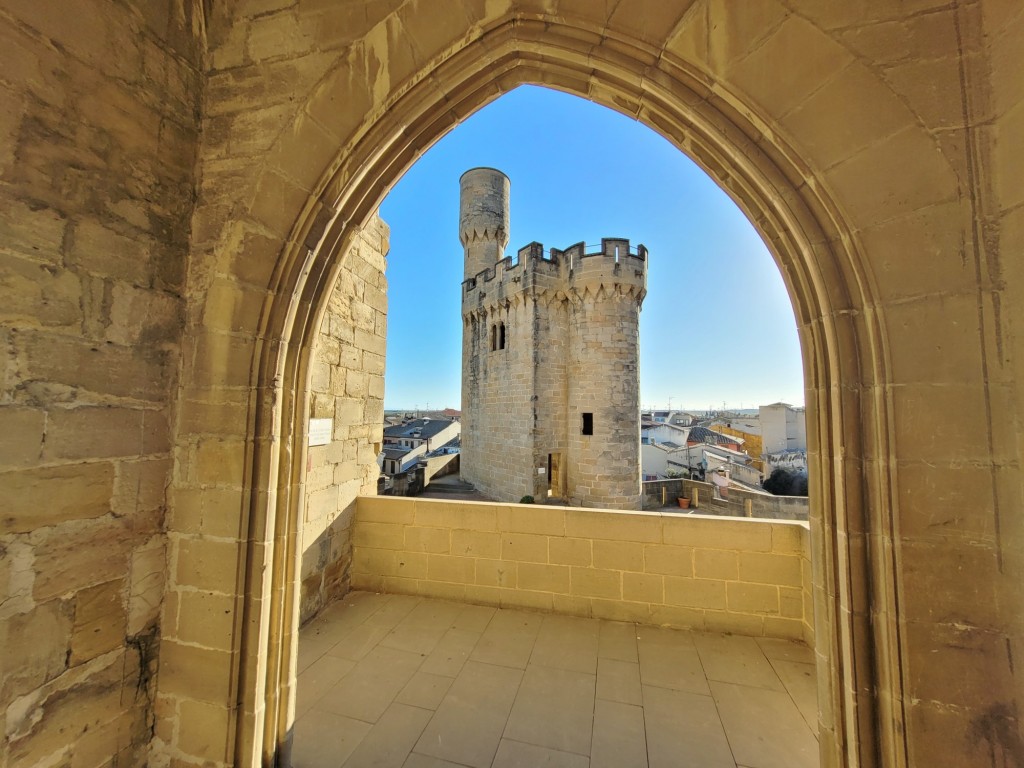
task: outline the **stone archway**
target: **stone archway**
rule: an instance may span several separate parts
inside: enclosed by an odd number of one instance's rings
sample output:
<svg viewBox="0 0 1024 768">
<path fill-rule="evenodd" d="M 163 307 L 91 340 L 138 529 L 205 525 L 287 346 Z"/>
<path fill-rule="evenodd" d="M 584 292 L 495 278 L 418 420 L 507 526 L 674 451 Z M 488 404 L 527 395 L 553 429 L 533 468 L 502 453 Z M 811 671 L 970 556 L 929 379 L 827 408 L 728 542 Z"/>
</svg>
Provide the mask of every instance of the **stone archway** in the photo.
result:
<svg viewBox="0 0 1024 768">
<path fill-rule="evenodd" d="M 210 447 L 181 427 L 178 440 L 200 459 L 221 463 L 240 500 L 239 540 L 216 544 L 234 566 L 236 613 L 231 647 L 220 652 L 231 678 L 203 688 L 204 700 L 226 701 L 225 754 L 239 764 L 273 760 L 287 740 L 294 659 L 297 536 L 309 353 L 329 290 L 348 246 L 393 182 L 445 131 L 503 92 L 526 82 L 562 89 L 633 116 L 664 135 L 700 164 L 736 201 L 760 231 L 779 264 L 795 306 L 804 353 L 816 501 L 815 602 L 823 696 L 821 733 L 826 765 L 906 765 L 910 749 L 920 758 L 938 708 L 913 710 L 902 689 L 942 684 L 939 676 L 911 680 L 907 660 L 923 662 L 902 637 L 908 618 L 930 631 L 929 601 L 904 589 L 905 574 L 919 572 L 932 549 L 903 546 L 896 512 L 929 486 L 925 479 L 897 480 L 896 438 L 930 458 L 935 448 L 913 441 L 912 428 L 897 418 L 911 398 L 947 405 L 951 394 L 891 386 L 955 378 L 941 353 L 916 354 L 912 338 L 887 316 L 899 317 L 899 303 L 924 296 L 917 318 L 937 308 L 928 293 L 943 279 L 964 281 L 961 259 L 945 259 L 926 274 L 899 260 L 899 243 L 962 238 L 972 215 L 958 173 L 963 158 L 922 129 L 923 116 L 836 42 L 837 34 L 772 0 L 765 2 L 763 23 L 749 25 L 706 3 L 666 5 L 663 19 L 610 11 L 582 4 L 555 17 L 524 1 L 509 8 L 455 7 L 441 20 L 413 4 L 364 22 L 336 10 L 315 10 L 318 34 L 360 41 L 358 60 L 309 52 L 300 68 L 281 52 L 298 37 L 272 34 L 274 24 L 303 20 L 301 11 L 252 16 L 248 50 L 260 50 L 252 67 L 260 89 L 288 82 L 287 95 L 264 110 L 274 139 L 248 178 L 230 162 L 209 164 L 208 175 L 223 173 L 230 196 L 199 206 L 194 247 L 203 255 L 203 234 L 218 215 L 229 221 L 207 250 L 223 252 L 226 281 L 210 280 L 200 301 L 205 327 L 191 327 L 182 399 L 245 391 L 245 431 Z M 957 347 L 973 414 L 987 385 L 987 368 L 973 368 L 966 341 Z M 837 132 L 827 118 L 849 118 L 846 102 L 874 114 Z M 230 32 L 215 53 L 237 67 L 245 60 Z M 796 46 L 809 53 L 832 80 L 784 55 Z M 210 755 L 179 734 L 174 748 L 185 755 Z M 240 81 L 231 70 L 212 83 L 215 95 Z M 711 48 L 712 13 L 728 28 Z M 238 177 L 255 190 L 250 200 L 237 201 Z M 959 98 L 940 105 L 961 118 Z M 161 683 L 172 664 L 161 655 Z M 190 691 L 184 686 L 170 694 L 186 701 Z M 950 602 L 962 611 L 969 595 Z M 204 277 L 201 257 L 193 273 Z M 727 67 L 717 56 L 741 62 Z"/>
<path fill-rule="evenodd" d="M 277 476 L 276 494 L 269 488 L 267 511 L 280 533 L 275 536 L 267 607 L 249 597 L 249 610 L 269 611 L 270 636 L 254 634 L 248 642 L 269 648 L 265 694 L 264 760 L 272 754 L 287 732 L 287 698 L 293 661 L 295 536 L 304 423 L 304 384 L 309 351 L 326 297 L 355 228 L 367 219 L 390 185 L 429 146 L 459 119 L 523 82 L 553 86 L 631 115 L 662 133 L 696 161 L 733 197 L 761 232 L 777 260 L 794 302 L 805 357 L 816 500 L 815 595 L 820 659 L 826 683 L 822 744 L 832 763 L 874 765 L 876 745 L 894 740 L 875 730 L 878 722 L 895 723 L 897 712 L 878 719 L 870 714 L 880 702 L 899 701 L 898 678 L 888 679 L 894 688 L 877 699 L 864 693 L 879 684 L 876 664 L 895 665 L 898 651 L 885 631 L 872 632 L 868 617 L 893 615 L 884 594 L 868 595 L 868 573 L 886 570 L 886 562 L 870 562 L 860 542 L 864 534 L 863 487 L 885 482 L 885 477 L 867 478 L 864 466 L 853 466 L 847 457 L 860 455 L 862 441 L 872 439 L 861 424 L 885 425 L 888 415 L 858 395 L 886 379 L 880 331 L 849 310 L 874 306 L 869 277 L 835 206 L 784 142 L 764 139 L 771 132 L 724 90 L 680 63 L 664 61 L 639 82 L 633 74 L 645 66 L 643 52 L 618 39 L 614 50 L 604 40 L 583 38 L 555 25 L 515 20 L 498 27 L 447 60 L 395 102 L 358 143 L 340 157 L 337 169 L 295 228 L 302 235 L 285 262 L 291 301 L 270 307 L 267 336 L 291 340 L 261 355 L 260 386 L 278 402 L 267 424 L 257 423 L 255 466 L 264 468 L 266 477 L 254 476 L 256 488 Z"/>
</svg>

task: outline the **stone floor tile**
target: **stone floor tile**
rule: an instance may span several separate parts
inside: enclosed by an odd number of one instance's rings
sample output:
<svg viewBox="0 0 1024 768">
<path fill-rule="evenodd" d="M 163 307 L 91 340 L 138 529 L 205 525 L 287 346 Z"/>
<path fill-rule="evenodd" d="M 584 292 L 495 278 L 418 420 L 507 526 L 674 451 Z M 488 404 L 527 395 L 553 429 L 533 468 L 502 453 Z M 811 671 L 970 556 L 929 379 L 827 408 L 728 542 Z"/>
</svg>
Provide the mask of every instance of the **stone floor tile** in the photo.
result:
<svg viewBox="0 0 1024 768">
<path fill-rule="evenodd" d="M 464 766 L 437 758 L 413 752 L 409 756 L 403 766 L 403 768 L 464 768 Z"/>
<path fill-rule="evenodd" d="M 481 633 L 484 631 L 496 612 L 496 608 L 487 606 L 465 605 L 463 609 L 452 626 L 455 629 Z"/>
<path fill-rule="evenodd" d="M 299 649 L 303 665 L 299 676 L 294 768 L 357 768 L 380 765 L 408 768 L 506 768 L 520 765 L 607 768 L 696 766 L 710 768 L 818 768 L 816 731 L 817 710 L 813 653 L 803 645 L 782 640 L 751 639 L 466 605 L 414 597 L 355 593 L 328 607 L 301 631 Z"/>
<path fill-rule="evenodd" d="M 700 658 L 689 633 L 678 631 L 641 627 L 638 631 L 638 652 L 642 685 L 650 685 L 706 695 L 710 693 Z"/>
<path fill-rule="evenodd" d="M 529 662 L 531 664 L 592 674 L 596 674 L 600 620 L 554 615 L 545 615 L 538 633 Z"/>
<path fill-rule="evenodd" d="M 734 635 L 694 633 L 693 638 L 707 679 L 753 686 L 777 690 L 784 690 L 782 682 L 755 639 Z"/>
<path fill-rule="evenodd" d="M 601 620 L 599 631 L 599 657 L 629 662 L 637 662 L 637 628 L 635 624 L 630 623 Z"/>
<path fill-rule="evenodd" d="M 507 739 L 502 739 L 491 768 L 589 768 L 590 763 L 587 757 L 582 755 L 564 752 Z"/>
<path fill-rule="evenodd" d="M 598 698 L 595 704 L 593 737 L 590 754 L 590 768 L 648 768 L 646 736 L 645 731 L 644 711 L 642 707 Z M 617 663 L 612 660 L 601 660 L 605 662 Z"/>
<path fill-rule="evenodd" d="M 543 615 L 511 610 L 502 610 L 495 614 L 470 655 L 470 659 L 478 662 L 525 669 L 530 658 L 536 638 L 543 620 Z"/>
<path fill-rule="evenodd" d="M 418 707 L 395 703 L 388 708 L 365 736 L 355 750 L 344 764 L 345 768 L 402 768 L 415 744 L 433 714 L 429 711 Z"/>
<path fill-rule="evenodd" d="M 421 666 L 421 671 L 454 678 L 458 675 L 481 637 L 480 633 L 453 628 L 448 630 L 431 653 L 426 658 Z"/>
<path fill-rule="evenodd" d="M 818 742 L 787 692 L 714 681 L 710 685 L 724 727 L 737 762 L 752 768 L 819 768 Z"/>
<path fill-rule="evenodd" d="M 291 768 L 339 768 L 355 749 L 371 728 L 370 724 L 354 719 L 320 710 L 313 710 L 295 722 Z"/>
<path fill-rule="evenodd" d="M 307 636 L 300 635 L 300 640 L 297 658 L 297 673 L 301 674 L 335 646 L 335 641 L 328 637 L 315 635 L 310 632 Z"/>
<path fill-rule="evenodd" d="M 452 626 L 465 609 L 463 604 L 443 600 L 429 599 L 422 599 L 405 618 L 405 622 L 421 626 L 439 627 L 446 630 Z"/>
<path fill-rule="evenodd" d="M 756 641 L 768 659 L 774 660 L 793 661 L 814 664 L 814 651 L 805 645 L 796 641 L 773 638 L 757 638 Z"/>
<path fill-rule="evenodd" d="M 598 661 L 596 698 L 628 704 L 642 705 L 642 696 L 639 664 L 601 657 Z"/>
<path fill-rule="evenodd" d="M 380 646 L 417 653 L 425 657 L 432 652 L 447 631 L 449 627 L 413 623 L 407 618 L 390 631 L 385 638 L 380 641 Z"/>
<path fill-rule="evenodd" d="M 297 685 L 296 718 L 300 718 L 313 707 L 320 698 L 329 691 L 347 674 L 355 667 L 356 662 L 346 659 L 325 655 L 312 664 L 302 673 L 298 676 Z"/>
<path fill-rule="evenodd" d="M 333 689 L 322 696 L 316 704 L 316 708 L 372 723 L 376 722 L 417 671 L 424 658 L 417 654 L 378 646 L 368 653 Z"/>
<path fill-rule="evenodd" d="M 356 592 L 346 599 L 334 602 L 325 608 L 318 618 L 323 620 L 322 632 L 332 634 L 340 640 L 355 628 L 362 624 L 373 614 L 389 602 L 391 596 L 362 592 Z"/>
<path fill-rule="evenodd" d="M 348 634 L 342 641 L 337 643 L 328 651 L 328 655 L 359 661 L 365 657 L 390 632 L 386 628 L 370 624 L 364 623 Z M 302 640 L 300 640 L 300 656 L 302 648 Z"/>
<path fill-rule="evenodd" d="M 718 715 L 714 699 L 710 696 L 682 691 L 643 685 L 645 728 L 650 768 L 678 768 L 683 765 L 698 768 L 735 768 L 730 746 Z"/>
<path fill-rule="evenodd" d="M 496 752 L 523 675 L 521 670 L 505 666 L 480 663 L 471 660 L 467 662 L 454 682 L 414 748 L 415 752 L 475 768 L 489 768 Z"/>
<path fill-rule="evenodd" d="M 818 732 L 818 704 L 815 665 L 790 661 L 772 660 L 772 664 L 804 719 L 816 736 Z"/>
<path fill-rule="evenodd" d="M 390 600 L 366 619 L 367 623 L 386 628 L 390 630 L 399 624 L 423 599 L 417 596 L 401 595 L 392 595 Z"/>
<path fill-rule="evenodd" d="M 526 669 L 504 733 L 506 738 L 560 751 L 589 755 L 592 734 L 596 676 L 592 674 L 531 665 Z"/>
<path fill-rule="evenodd" d="M 435 675 L 420 671 L 415 674 L 409 682 L 397 696 L 396 701 L 405 704 L 429 710 L 436 710 L 445 696 L 453 681 L 451 677 Z"/>
</svg>

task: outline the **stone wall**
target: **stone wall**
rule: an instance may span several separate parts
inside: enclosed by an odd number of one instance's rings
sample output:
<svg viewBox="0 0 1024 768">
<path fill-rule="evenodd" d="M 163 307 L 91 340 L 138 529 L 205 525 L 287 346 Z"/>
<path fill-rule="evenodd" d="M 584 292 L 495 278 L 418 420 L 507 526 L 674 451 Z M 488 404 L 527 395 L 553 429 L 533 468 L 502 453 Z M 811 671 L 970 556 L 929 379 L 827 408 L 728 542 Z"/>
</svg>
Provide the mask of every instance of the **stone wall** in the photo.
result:
<svg viewBox="0 0 1024 768">
<path fill-rule="evenodd" d="M 352 584 L 355 589 L 425 595 L 500 607 L 517 607 L 657 625 L 812 641 L 808 524 L 606 510 L 383 497 L 359 497 L 356 507 Z"/>
<path fill-rule="evenodd" d="M 198 144 L 204 19 L 197 1 L 83 1 L 74 5 L 12 1 L 0 11 L 0 371 L 0 734 L 0 766 L 71 765 L 78 767 L 144 765 L 155 719 L 153 696 L 161 634 L 160 616 L 167 566 L 164 530 L 175 412 L 172 403 L 181 364 L 183 297 Z"/>
<path fill-rule="evenodd" d="M 793 299 L 805 362 L 812 503 L 815 620 L 823 765 L 953 765 L 1024 761 L 1021 723 L 1022 555 L 1021 409 L 1024 405 L 1024 173 L 1020 173 L 1024 7 L 1005 0 L 850 3 L 704 0 L 536 3 L 532 0 L 436 3 L 208 2 L 209 56 L 200 61 L 204 19 L 181 2 L 36 2 L 5 0 L 0 18 L 4 57 L 0 84 L 0 245 L 3 255 L 0 385 L 4 441 L 2 594 L 4 763 L 62 762 L 75 741 L 75 764 L 138 764 L 147 727 L 165 747 L 152 762 L 185 766 L 271 763 L 286 758 L 300 526 L 280 527 L 301 506 L 297 393 L 304 396 L 309 372 L 305 360 L 351 226 L 365 223 L 395 180 L 444 133 L 487 102 L 524 83 L 542 84 L 591 99 L 654 128 L 727 190 L 768 242 Z M 158 705 L 150 709 L 153 598 L 163 577 L 171 587 L 160 628 Z M 167 429 L 173 423 L 175 477 L 163 516 Z M 158 320 L 173 309 L 186 271 L 185 324 Z M 169 567 L 155 571 L 162 518 L 168 530 Z"/>
<path fill-rule="evenodd" d="M 385 259 L 388 249 L 388 226 L 378 217 L 374 217 L 345 257 L 339 278 L 332 292 L 312 356 L 310 418 L 333 419 L 333 439 L 328 445 L 308 447 L 302 546 L 300 620 L 306 621 L 328 602 L 341 597 L 348 591 L 351 556 L 351 523 L 357 494 L 375 494 L 379 472 L 376 460 L 383 437 L 384 356 L 386 335 L 386 298 Z"/>
<path fill-rule="evenodd" d="M 484 493 L 498 500 L 515 501 L 527 494 L 545 499 L 550 484 L 553 496 L 577 505 L 604 508 L 635 509 L 640 508 L 639 368 L 639 313 L 646 286 L 646 249 L 639 245 L 639 255 L 630 255 L 627 240 L 603 239 L 600 251 L 587 254 L 582 243 L 544 258 L 542 245 L 535 242 L 519 250 L 518 261 L 503 259 L 463 282 L 463 475 Z M 583 435 L 584 413 L 589 415 L 592 434 Z M 478 255 L 466 247 L 466 263 Z M 551 480 L 547 473 L 551 455 Z"/>
</svg>

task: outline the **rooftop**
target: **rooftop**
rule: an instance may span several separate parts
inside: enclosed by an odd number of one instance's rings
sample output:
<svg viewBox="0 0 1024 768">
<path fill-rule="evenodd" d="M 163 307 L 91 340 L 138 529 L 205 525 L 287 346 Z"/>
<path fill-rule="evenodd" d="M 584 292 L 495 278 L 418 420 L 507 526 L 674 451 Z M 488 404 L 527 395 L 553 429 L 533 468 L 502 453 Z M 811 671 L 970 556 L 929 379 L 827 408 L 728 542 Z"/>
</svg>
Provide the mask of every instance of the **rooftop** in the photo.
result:
<svg viewBox="0 0 1024 768">
<path fill-rule="evenodd" d="M 455 420 L 422 418 L 410 421 L 404 424 L 385 427 L 383 436 L 394 438 L 414 438 L 427 439 L 436 435 L 453 424 Z"/>
</svg>

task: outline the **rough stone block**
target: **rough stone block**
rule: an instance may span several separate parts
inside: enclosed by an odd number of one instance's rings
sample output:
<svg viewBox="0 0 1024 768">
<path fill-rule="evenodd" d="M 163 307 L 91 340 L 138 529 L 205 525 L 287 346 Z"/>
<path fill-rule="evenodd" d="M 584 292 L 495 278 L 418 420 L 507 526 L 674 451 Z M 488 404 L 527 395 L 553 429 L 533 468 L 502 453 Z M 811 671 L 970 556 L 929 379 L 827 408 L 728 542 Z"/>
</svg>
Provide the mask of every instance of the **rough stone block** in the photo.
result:
<svg viewBox="0 0 1024 768">
<path fill-rule="evenodd" d="M 123 644 L 126 633 L 126 611 L 124 603 L 125 579 L 117 579 L 80 591 L 75 598 L 75 613 L 69 665 L 73 666 L 94 658 Z"/>
<path fill-rule="evenodd" d="M 780 612 L 779 593 L 779 588 L 773 585 L 751 584 L 740 582 L 729 582 L 727 586 L 728 590 L 728 610 L 741 613 L 757 614 L 778 616 Z"/>
<path fill-rule="evenodd" d="M 497 510 L 498 529 L 503 532 L 546 534 L 556 536 L 562 536 L 565 532 L 565 511 L 557 508 L 520 505 L 501 506 Z"/>
<path fill-rule="evenodd" d="M 584 538 L 550 537 L 548 541 L 549 562 L 553 564 L 592 566 L 592 541 Z"/>
<path fill-rule="evenodd" d="M 479 585 L 493 587 L 516 588 L 517 584 L 518 563 L 510 560 L 490 559 L 482 558 L 477 560 L 475 583 Z"/>
<path fill-rule="evenodd" d="M 172 561 L 175 565 L 175 584 L 179 586 L 189 586 L 224 594 L 235 594 L 239 586 L 239 542 L 204 538 L 197 538 L 175 535 L 171 540 Z"/>
<path fill-rule="evenodd" d="M 704 578 L 726 580 L 738 580 L 738 554 L 733 551 L 697 549 L 694 553 L 694 575 L 698 578 Z"/>
<path fill-rule="evenodd" d="M 232 657 L 230 653 L 210 648 L 198 647 L 177 642 L 171 639 L 163 639 L 160 649 L 160 682 L 161 692 L 217 704 L 226 701 L 229 694 L 232 675 Z"/>
<path fill-rule="evenodd" d="M 625 572 L 623 576 L 623 600 L 637 602 L 664 603 L 664 578 L 659 575 Z"/>
<path fill-rule="evenodd" d="M 552 592 L 566 594 L 570 591 L 570 577 L 569 566 L 528 563 L 523 562 L 518 564 L 518 576 L 517 587 L 521 589 Z"/>
<path fill-rule="evenodd" d="M 463 555 L 472 554 L 456 549 L 453 545 L 455 532 L 447 528 L 428 528 L 410 525 L 404 527 L 404 542 L 401 548 L 414 552 L 423 552 L 437 554 L 448 554 Z M 362 523 L 357 527 L 357 531 L 366 524 Z"/>
<path fill-rule="evenodd" d="M 45 413 L 42 409 L 19 407 L 9 405 L 0 409 L 0 433 L 5 437 L 0 443 L 0 468 L 25 467 L 39 463 L 42 451 L 45 417 Z"/>
<path fill-rule="evenodd" d="M 444 581 L 465 584 L 474 582 L 476 566 L 474 558 L 432 554 L 427 556 L 427 578 L 432 581 Z"/>
<path fill-rule="evenodd" d="M 23 533 L 69 521 L 101 517 L 109 512 L 114 480 L 114 466 L 107 462 L 11 471 L 0 473 L 0 497 L 5 499 L 4 508 L 0 514 L 0 534 Z"/>
<path fill-rule="evenodd" d="M 644 566 L 642 570 L 648 573 L 679 576 L 693 576 L 694 570 L 694 549 L 687 547 L 654 544 L 644 546 Z"/>
<path fill-rule="evenodd" d="M 738 559 L 740 581 L 786 586 L 798 587 L 802 586 L 802 578 L 800 560 L 798 556 L 740 552 Z"/>
<path fill-rule="evenodd" d="M 593 542 L 593 567 L 598 568 L 642 572 L 644 568 L 644 545 L 631 542 L 614 542 L 598 540 Z"/>
<path fill-rule="evenodd" d="M 548 538 L 537 534 L 524 534 L 506 533 L 501 535 L 501 557 L 506 560 L 543 563 L 548 562 Z"/>
<path fill-rule="evenodd" d="M 726 582 L 710 579 L 701 579 L 669 576 L 665 576 L 665 603 L 669 605 L 717 610 L 726 610 Z"/>
<path fill-rule="evenodd" d="M 601 512 L 570 510 L 566 512 L 566 535 L 572 537 L 623 541 L 660 543 L 662 539 L 662 520 L 659 516 L 634 513 L 620 513 L 612 511 Z"/>
<path fill-rule="evenodd" d="M 622 599 L 622 572 L 608 570 L 571 566 L 571 594 L 586 597 L 613 599 Z"/>
<path fill-rule="evenodd" d="M 501 546 L 501 536 L 497 533 L 455 530 L 451 534 L 451 550 L 453 554 L 484 558 L 500 558 Z"/>
<path fill-rule="evenodd" d="M 413 541 L 426 529 L 418 529 L 390 523 L 381 523 L 363 522 L 356 526 L 353 535 L 353 543 L 357 546 L 362 546 L 380 549 L 388 549 L 401 550 L 408 549 L 422 551 L 429 551 L 415 546 L 407 546 L 408 531 L 413 530 Z M 447 540 L 447 531 L 443 537 Z"/>
</svg>

